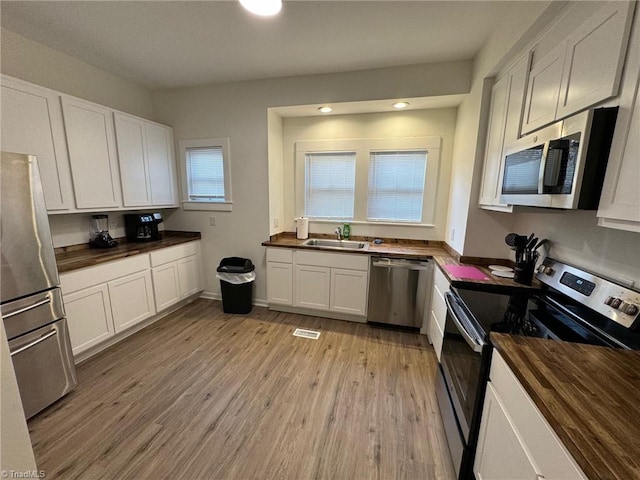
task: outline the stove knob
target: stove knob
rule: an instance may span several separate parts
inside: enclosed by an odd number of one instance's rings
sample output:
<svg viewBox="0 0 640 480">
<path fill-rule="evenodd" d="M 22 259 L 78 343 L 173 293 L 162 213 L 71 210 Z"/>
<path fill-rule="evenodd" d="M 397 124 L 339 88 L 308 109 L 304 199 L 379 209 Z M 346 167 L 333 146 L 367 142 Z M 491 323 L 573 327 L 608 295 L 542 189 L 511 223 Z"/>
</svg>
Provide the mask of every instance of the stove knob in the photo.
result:
<svg viewBox="0 0 640 480">
<path fill-rule="evenodd" d="M 621 303 L 619 307 L 618 306 L 618 310 L 622 312 L 622 313 L 626 313 L 626 308 L 631 305 L 624 301 L 621 301 Z"/>
<path fill-rule="evenodd" d="M 633 304 L 627 304 L 627 305 L 624 310 L 624 314 L 625 313 L 629 315 L 634 316 L 638 313 L 639 309 L 639 308 L 637 305 Z"/>
<path fill-rule="evenodd" d="M 614 297 L 610 296 L 609 297 L 608 296 L 604 302 L 606 305 L 611 305 L 611 304 L 614 299 Z"/>
<path fill-rule="evenodd" d="M 543 272 L 546 275 L 551 276 L 554 274 L 554 270 L 552 267 L 546 266 L 545 265 Z"/>
<path fill-rule="evenodd" d="M 620 306 L 622 302 L 622 300 L 618 298 L 613 298 L 612 302 L 610 304 L 611 307 L 615 309 L 618 309 Z"/>
</svg>

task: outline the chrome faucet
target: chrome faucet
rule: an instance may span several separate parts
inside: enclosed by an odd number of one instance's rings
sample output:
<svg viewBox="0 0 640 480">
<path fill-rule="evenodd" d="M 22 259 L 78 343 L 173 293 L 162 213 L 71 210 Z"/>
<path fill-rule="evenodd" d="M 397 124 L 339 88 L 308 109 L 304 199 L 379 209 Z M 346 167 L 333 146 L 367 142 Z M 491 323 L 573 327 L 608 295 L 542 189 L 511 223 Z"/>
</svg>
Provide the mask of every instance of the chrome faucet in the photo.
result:
<svg viewBox="0 0 640 480">
<path fill-rule="evenodd" d="M 335 230 L 334 232 L 337 236 L 337 240 L 342 240 L 342 230 L 340 226 L 338 226 Z"/>
</svg>

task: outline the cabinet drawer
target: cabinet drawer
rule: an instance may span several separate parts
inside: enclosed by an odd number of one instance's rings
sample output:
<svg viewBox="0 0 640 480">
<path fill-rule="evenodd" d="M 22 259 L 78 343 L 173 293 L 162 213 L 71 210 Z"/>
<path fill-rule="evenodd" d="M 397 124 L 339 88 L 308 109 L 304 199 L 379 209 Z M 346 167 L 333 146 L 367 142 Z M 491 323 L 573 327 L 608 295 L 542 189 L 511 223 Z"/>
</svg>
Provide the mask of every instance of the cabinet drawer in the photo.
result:
<svg viewBox="0 0 640 480">
<path fill-rule="evenodd" d="M 151 266 L 154 267 L 189 256 L 198 254 L 200 250 L 200 241 L 193 241 L 187 243 L 157 250 L 150 253 Z"/>
<path fill-rule="evenodd" d="M 547 478 L 580 479 L 585 477 L 555 433 L 533 402 L 504 360 L 497 351 L 494 351 L 492 361 L 490 377 L 491 383 L 512 420 L 514 426 L 524 443 L 533 454 L 535 461 Z"/>
<path fill-rule="evenodd" d="M 369 256 L 362 254 L 329 253 L 319 252 L 313 252 L 300 250 L 296 250 L 295 259 L 297 265 L 305 265 L 329 267 L 356 270 L 367 271 L 369 263 Z"/>
<path fill-rule="evenodd" d="M 272 262 L 287 263 L 291 264 L 293 261 L 293 249 L 275 248 L 267 248 L 267 262 Z"/>
<path fill-rule="evenodd" d="M 438 324 L 441 330 L 444 331 L 445 326 L 447 309 L 443 294 L 439 292 L 438 287 L 434 287 L 434 292 L 432 300 L 432 310 L 434 317 Z"/>
<path fill-rule="evenodd" d="M 450 284 L 448 280 L 442 271 L 438 268 L 434 268 L 434 285 L 438 290 L 444 301 L 444 294 L 450 289 Z"/>
<path fill-rule="evenodd" d="M 428 335 L 433 345 L 438 361 L 440 361 L 443 339 L 444 335 L 436 319 L 432 309 L 431 316 L 429 323 Z"/>
<path fill-rule="evenodd" d="M 110 262 L 97 266 L 89 267 L 66 273 L 60 274 L 61 288 L 63 295 L 106 282 L 134 273 L 144 270 L 149 268 L 149 256 L 145 254 L 140 254 L 124 259 Z"/>
</svg>

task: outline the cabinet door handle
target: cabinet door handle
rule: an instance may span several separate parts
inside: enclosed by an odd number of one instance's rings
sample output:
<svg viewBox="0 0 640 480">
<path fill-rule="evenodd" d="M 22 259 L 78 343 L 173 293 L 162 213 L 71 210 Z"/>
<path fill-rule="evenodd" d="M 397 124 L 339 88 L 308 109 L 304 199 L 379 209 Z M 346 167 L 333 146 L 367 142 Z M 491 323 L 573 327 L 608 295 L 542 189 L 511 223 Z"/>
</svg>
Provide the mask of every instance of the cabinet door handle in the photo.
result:
<svg viewBox="0 0 640 480">
<path fill-rule="evenodd" d="M 30 343 L 21 347 L 18 349 L 10 353 L 11 356 L 17 355 L 17 354 L 22 352 L 32 347 L 57 334 L 57 330 L 53 330 L 45 335 Z"/>
</svg>

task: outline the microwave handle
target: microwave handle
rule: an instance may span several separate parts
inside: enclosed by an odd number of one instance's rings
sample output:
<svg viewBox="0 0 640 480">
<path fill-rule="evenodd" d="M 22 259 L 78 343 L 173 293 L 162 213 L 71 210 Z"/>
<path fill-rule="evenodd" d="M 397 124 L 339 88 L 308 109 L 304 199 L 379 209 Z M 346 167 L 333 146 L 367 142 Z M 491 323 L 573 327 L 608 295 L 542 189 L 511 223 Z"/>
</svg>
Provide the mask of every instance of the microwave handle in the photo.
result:
<svg viewBox="0 0 640 480">
<path fill-rule="evenodd" d="M 551 141 L 547 140 L 544 144 L 542 159 L 540 163 L 538 181 L 538 194 L 543 194 L 544 190 L 544 186 L 545 174 L 548 156 Z"/>
</svg>

